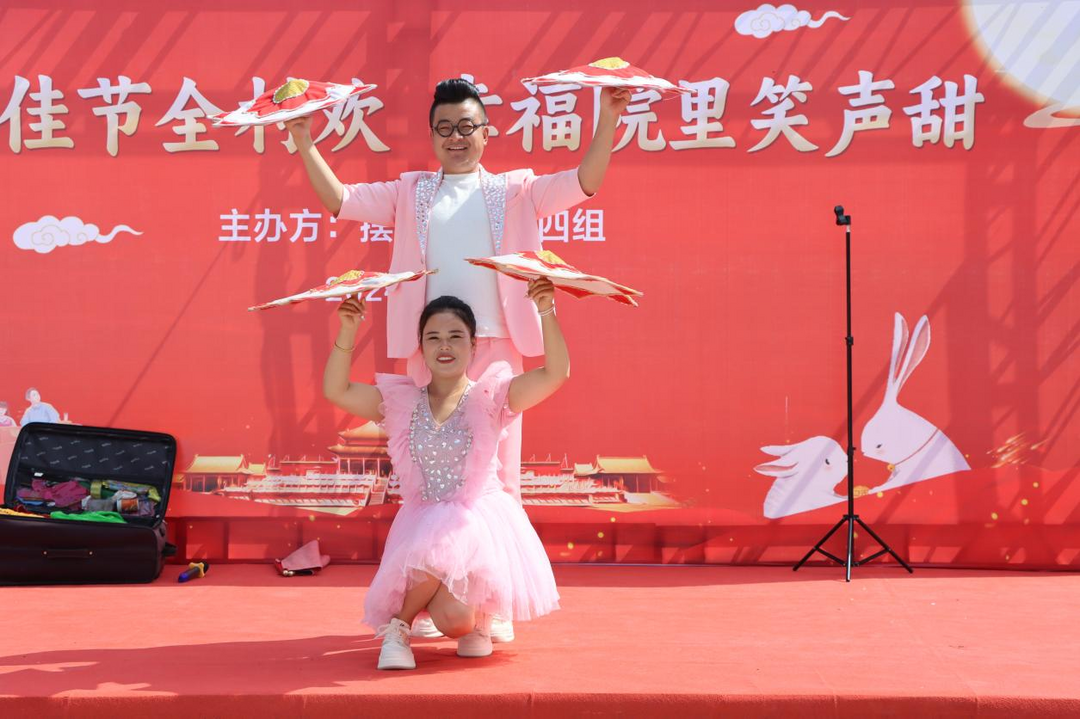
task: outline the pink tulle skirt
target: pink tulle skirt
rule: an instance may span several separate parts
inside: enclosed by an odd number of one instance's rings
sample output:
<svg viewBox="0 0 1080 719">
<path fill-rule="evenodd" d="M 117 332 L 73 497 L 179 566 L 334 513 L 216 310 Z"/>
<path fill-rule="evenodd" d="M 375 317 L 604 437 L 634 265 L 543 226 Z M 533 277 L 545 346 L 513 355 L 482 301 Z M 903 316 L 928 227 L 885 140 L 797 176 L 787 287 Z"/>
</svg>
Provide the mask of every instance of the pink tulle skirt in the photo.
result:
<svg viewBox="0 0 1080 719">
<path fill-rule="evenodd" d="M 393 522 L 379 568 L 366 595 L 364 623 L 374 628 L 385 624 L 401 609 L 407 589 L 430 574 L 439 579 L 457 600 L 482 612 L 521 621 L 544 615 L 558 608 L 559 596 L 546 552 L 522 507 L 505 491 L 489 491 L 468 504 L 451 501 L 432 503 L 417 502 L 404 504 Z"/>
</svg>

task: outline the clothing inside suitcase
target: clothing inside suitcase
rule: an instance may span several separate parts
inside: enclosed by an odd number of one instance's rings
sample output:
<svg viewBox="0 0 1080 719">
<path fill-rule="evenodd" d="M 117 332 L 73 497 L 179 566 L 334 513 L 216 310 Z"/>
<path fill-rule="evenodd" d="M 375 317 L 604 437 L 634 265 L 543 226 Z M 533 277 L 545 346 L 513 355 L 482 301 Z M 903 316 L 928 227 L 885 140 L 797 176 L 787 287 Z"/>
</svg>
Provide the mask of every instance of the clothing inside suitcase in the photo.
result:
<svg viewBox="0 0 1080 719">
<path fill-rule="evenodd" d="M 152 581 L 161 571 L 162 556 L 168 553 L 164 523 L 176 452 L 175 439 L 168 434 L 62 424 L 32 423 L 22 428 L 15 445 L 7 475 L 0 524 L 0 583 Z"/>
</svg>

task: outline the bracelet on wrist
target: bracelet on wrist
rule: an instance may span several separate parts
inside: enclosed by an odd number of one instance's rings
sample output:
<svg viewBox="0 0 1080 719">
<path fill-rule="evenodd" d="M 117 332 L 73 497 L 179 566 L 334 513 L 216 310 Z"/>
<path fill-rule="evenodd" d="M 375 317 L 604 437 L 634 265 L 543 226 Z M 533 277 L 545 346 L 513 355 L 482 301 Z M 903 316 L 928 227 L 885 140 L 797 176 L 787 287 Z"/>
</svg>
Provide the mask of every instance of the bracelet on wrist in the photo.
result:
<svg viewBox="0 0 1080 719">
<path fill-rule="evenodd" d="M 555 312 L 555 305 L 554 303 L 547 309 L 539 312 L 539 316 L 542 317 L 556 313 Z"/>
<path fill-rule="evenodd" d="M 343 352 L 351 354 L 355 350 L 355 345 L 350 348 L 343 347 L 338 344 L 336 340 L 333 343 L 334 348 Z"/>
</svg>

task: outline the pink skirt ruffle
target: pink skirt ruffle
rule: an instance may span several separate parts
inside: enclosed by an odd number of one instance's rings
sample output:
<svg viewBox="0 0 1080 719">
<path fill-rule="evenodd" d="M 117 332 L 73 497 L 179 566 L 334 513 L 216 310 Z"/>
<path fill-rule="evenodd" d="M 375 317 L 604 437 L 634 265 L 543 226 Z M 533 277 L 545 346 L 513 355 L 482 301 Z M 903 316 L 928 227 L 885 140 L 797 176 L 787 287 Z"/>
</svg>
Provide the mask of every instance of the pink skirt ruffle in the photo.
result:
<svg viewBox="0 0 1080 719">
<path fill-rule="evenodd" d="M 400 610 L 408 588 L 429 574 L 439 579 L 459 601 L 480 611 L 522 621 L 547 614 L 559 607 L 559 597 L 547 555 L 524 510 L 511 496 L 502 491 L 488 491 L 467 505 L 452 501 L 433 503 L 405 503 L 393 522 L 379 568 L 366 595 L 364 623 L 372 627 L 381 626 Z"/>
</svg>

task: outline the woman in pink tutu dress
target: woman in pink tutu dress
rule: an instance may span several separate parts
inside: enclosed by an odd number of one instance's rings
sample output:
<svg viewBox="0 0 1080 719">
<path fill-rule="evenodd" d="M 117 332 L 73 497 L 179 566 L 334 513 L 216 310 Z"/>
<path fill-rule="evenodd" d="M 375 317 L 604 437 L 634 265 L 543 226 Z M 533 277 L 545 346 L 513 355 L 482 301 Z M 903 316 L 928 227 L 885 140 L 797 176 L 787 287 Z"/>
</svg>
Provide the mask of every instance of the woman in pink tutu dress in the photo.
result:
<svg viewBox="0 0 1080 719">
<path fill-rule="evenodd" d="M 389 454 L 400 483 L 403 502 L 389 532 L 381 563 L 365 599 L 365 623 L 376 628 L 383 639 L 378 669 L 413 669 L 416 665 L 410 646 L 410 627 L 417 614 L 426 610 L 441 633 L 458 639 L 458 656 L 479 657 L 491 655 L 490 621 L 493 614 L 523 622 L 558 609 L 558 594 L 547 555 L 521 506 L 499 481 L 496 451 L 501 434 L 517 414 L 541 402 L 556 391 L 569 377 L 569 354 L 554 312 L 554 286 L 544 278 L 529 283 L 528 296 L 536 303 L 541 319 L 545 351 L 544 366 L 514 377 L 507 363 L 495 363 L 474 383 L 466 375 L 475 343 L 476 321 L 469 306 L 455 297 L 439 297 L 425 306 L 418 328 L 423 357 L 432 374 L 431 383 L 421 389 L 408 376 L 377 374 L 373 385 L 349 381 L 351 355 L 365 310 L 363 300 L 348 298 L 339 307 L 340 330 L 324 372 L 324 394 L 332 403 L 358 416 L 382 423 L 387 434 Z"/>
</svg>

